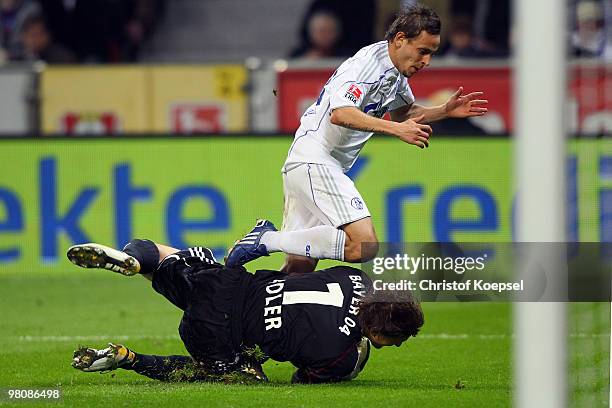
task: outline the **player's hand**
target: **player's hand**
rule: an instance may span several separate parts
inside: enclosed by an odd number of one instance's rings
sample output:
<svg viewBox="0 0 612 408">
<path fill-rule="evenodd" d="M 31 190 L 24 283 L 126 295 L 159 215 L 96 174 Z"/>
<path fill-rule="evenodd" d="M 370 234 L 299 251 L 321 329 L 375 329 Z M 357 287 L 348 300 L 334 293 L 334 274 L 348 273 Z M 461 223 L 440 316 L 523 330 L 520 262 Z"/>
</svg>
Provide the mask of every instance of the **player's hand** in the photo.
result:
<svg viewBox="0 0 612 408">
<path fill-rule="evenodd" d="M 464 118 L 484 115 L 488 110 L 487 108 L 488 100 L 484 99 L 477 99 L 485 93 L 481 92 L 474 92 L 469 94 L 463 95 L 463 87 L 459 87 L 456 93 L 452 95 L 445 105 L 445 109 L 449 118 Z"/>
<path fill-rule="evenodd" d="M 420 116 L 409 119 L 403 122 L 397 123 L 396 135 L 404 142 L 423 148 L 428 147 L 429 145 L 429 138 L 432 132 L 432 128 L 428 125 L 420 123 L 424 119 L 424 115 L 420 115 Z"/>
</svg>

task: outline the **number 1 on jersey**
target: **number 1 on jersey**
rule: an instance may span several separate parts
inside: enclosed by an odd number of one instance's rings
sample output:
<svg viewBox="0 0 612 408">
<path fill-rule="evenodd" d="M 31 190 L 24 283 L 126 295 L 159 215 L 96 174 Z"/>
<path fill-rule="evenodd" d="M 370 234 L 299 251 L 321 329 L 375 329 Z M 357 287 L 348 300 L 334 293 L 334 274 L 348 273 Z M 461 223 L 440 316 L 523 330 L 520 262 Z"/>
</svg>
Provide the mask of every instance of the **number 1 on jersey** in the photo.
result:
<svg viewBox="0 0 612 408">
<path fill-rule="evenodd" d="M 316 291 L 284 291 L 282 304 L 286 305 L 295 304 L 313 304 L 326 305 L 338 307 L 342 307 L 344 299 L 343 293 L 341 289 L 340 284 L 336 283 L 327 283 L 328 292 Z"/>
</svg>

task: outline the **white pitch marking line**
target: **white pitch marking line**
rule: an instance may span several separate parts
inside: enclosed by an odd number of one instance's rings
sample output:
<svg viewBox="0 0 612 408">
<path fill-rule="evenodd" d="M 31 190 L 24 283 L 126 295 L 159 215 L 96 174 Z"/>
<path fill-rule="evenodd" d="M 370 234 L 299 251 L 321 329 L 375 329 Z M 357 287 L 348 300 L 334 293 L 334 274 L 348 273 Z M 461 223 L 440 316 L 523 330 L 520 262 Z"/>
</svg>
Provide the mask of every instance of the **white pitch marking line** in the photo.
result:
<svg viewBox="0 0 612 408">
<path fill-rule="evenodd" d="M 501 340 L 509 338 L 514 338 L 514 335 L 508 334 L 455 334 L 440 333 L 436 334 L 420 334 L 415 338 L 430 339 L 438 339 L 461 340 L 468 339 L 491 340 Z M 570 336 L 572 338 L 606 338 L 610 336 L 610 333 L 571 333 Z"/>
<path fill-rule="evenodd" d="M 25 335 L 16 337 L 17 340 L 23 342 L 61 342 L 84 341 L 117 341 L 140 340 L 176 340 L 181 338 L 177 335 L 102 335 L 76 336 L 35 336 Z"/>
<path fill-rule="evenodd" d="M 62 342 L 95 341 L 118 341 L 141 340 L 180 340 L 179 335 L 99 335 L 77 336 L 53 336 L 55 335 L 41 336 L 24 335 L 13 337 L 5 337 L 3 338 L 10 341 L 31 342 Z M 440 333 L 432 334 L 422 333 L 415 338 L 420 339 L 458 340 L 474 339 L 481 340 L 502 340 L 514 337 L 513 335 L 505 334 L 473 334 L 457 333 L 453 334 L 447 333 Z M 570 338 L 606 338 L 610 336 L 610 333 L 571 333 Z"/>
</svg>

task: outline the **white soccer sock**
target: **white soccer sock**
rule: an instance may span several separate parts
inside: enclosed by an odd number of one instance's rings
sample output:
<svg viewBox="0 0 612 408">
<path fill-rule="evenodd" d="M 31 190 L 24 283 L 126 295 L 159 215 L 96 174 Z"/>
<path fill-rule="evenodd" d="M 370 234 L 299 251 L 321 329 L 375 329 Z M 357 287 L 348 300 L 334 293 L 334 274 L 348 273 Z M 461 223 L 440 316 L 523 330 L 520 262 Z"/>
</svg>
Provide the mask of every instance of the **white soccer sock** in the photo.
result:
<svg viewBox="0 0 612 408">
<path fill-rule="evenodd" d="M 344 260 L 344 247 L 346 236 L 345 231 L 326 225 L 322 225 L 303 230 L 291 231 L 269 231 L 263 234 L 260 242 L 265 245 L 269 253 L 278 252 L 282 252 L 295 255 L 306 256 L 317 259 L 325 259 Z"/>
</svg>

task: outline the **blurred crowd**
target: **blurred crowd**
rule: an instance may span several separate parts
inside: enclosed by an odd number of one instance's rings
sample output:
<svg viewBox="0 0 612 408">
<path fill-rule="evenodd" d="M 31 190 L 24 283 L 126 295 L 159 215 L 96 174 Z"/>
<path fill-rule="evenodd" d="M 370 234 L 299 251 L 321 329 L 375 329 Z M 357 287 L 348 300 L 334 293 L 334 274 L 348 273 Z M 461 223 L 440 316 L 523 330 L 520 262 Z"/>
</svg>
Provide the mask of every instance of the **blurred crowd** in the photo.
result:
<svg viewBox="0 0 612 408">
<path fill-rule="evenodd" d="M 33 61 L 40 60 L 50 63 L 111 63 L 136 61 L 141 47 L 154 30 L 164 12 L 165 0 L 0 0 L 0 61 Z"/>
<path fill-rule="evenodd" d="M 333 57 L 345 57 L 353 54 L 362 46 L 384 38 L 384 31 L 399 9 L 414 4 L 417 0 L 353 0 L 348 8 L 343 0 L 314 0 L 303 19 L 301 30 L 301 43 L 291 52 L 290 57 L 312 58 Z M 511 54 L 513 32 L 510 21 L 512 0 L 422 0 L 418 2 L 428 6 L 439 14 L 443 25 L 441 49 L 436 54 L 451 58 L 505 58 Z M 569 30 L 568 47 L 570 56 L 579 57 L 612 59 L 612 0 L 569 0 L 567 4 L 569 12 Z"/>
<path fill-rule="evenodd" d="M 365 45 L 384 38 L 385 31 L 399 9 L 412 5 L 417 1 L 395 0 L 353 0 L 350 7 L 346 7 L 345 2 L 341 0 L 313 0 L 303 20 L 301 34 L 302 43 L 291 53 L 291 57 L 315 58 L 320 57 L 344 57 L 352 54 Z M 473 58 L 490 57 L 505 57 L 509 54 L 510 10 L 510 0 L 423 0 L 418 3 L 429 6 L 437 12 L 442 20 L 443 31 L 442 44 L 438 55 Z"/>
<path fill-rule="evenodd" d="M 571 51 L 573 56 L 578 57 L 597 58 L 601 57 L 607 60 L 612 60 L 612 2 L 609 0 L 600 1 L 594 0 L 580 0 L 575 3 L 571 10 L 572 11 L 573 29 L 571 36 Z"/>
<path fill-rule="evenodd" d="M 0 61 L 44 61 L 48 63 L 116 63 L 137 61 L 141 50 L 160 22 L 166 7 L 166 0 L 0 0 Z M 418 0 L 350 0 L 350 7 L 346 0 L 313 0 L 303 18 L 300 27 L 300 40 L 288 57 L 314 59 L 352 56 L 360 47 L 384 38 L 385 29 L 399 9 L 414 4 Z M 513 0 L 420 0 L 440 15 L 443 26 L 442 44 L 438 54 L 451 58 L 503 58 L 509 56 L 512 48 L 511 9 Z M 568 41 L 571 56 L 612 59 L 612 0 L 565 0 L 569 7 L 570 33 Z"/>
</svg>

